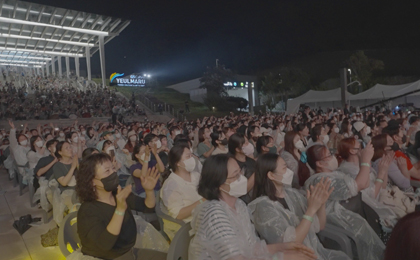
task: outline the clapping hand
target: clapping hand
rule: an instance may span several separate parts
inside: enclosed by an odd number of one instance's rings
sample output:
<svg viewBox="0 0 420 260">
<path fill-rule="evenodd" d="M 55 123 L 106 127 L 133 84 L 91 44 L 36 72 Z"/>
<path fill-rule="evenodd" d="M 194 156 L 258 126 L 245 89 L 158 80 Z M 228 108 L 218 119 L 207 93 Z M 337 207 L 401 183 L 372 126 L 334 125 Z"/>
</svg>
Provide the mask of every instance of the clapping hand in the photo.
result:
<svg viewBox="0 0 420 260">
<path fill-rule="evenodd" d="M 160 175 L 157 168 L 153 167 L 154 168 L 148 169 L 146 176 L 141 176 L 140 178 L 142 187 L 146 190 L 144 191 L 150 191 L 154 189 L 158 180 Z"/>
<path fill-rule="evenodd" d="M 400 157 L 398 159 L 397 157 L 397 162 L 398 168 L 401 170 L 399 171 L 404 171 L 408 170 L 407 163 L 406 159 L 404 157 Z"/>
<path fill-rule="evenodd" d="M 131 194 L 132 189 L 132 185 L 131 184 L 129 185 L 125 185 L 127 186 L 123 189 L 121 189 L 121 186 L 118 186 L 116 198 L 117 208 L 117 210 L 125 212 L 126 208 L 127 210 L 127 205 L 126 201 L 127 197 Z"/>
<path fill-rule="evenodd" d="M 362 163 L 370 163 L 374 154 L 374 149 L 372 143 L 371 145 L 371 141 L 370 140 L 364 149 L 363 149 L 361 153 Z"/>
<path fill-rule="evenodd" d="M 323 177 L 320 182 L 315 185 L 315 187 L 311 185 L 307 192 L 308 210 L 311 210 L 314 215 L 321 207 L 321 206 L 325 204 L 328 199 L 334 188 L 330 188 L 331 180 L 328 179 Z"/>
</svg>

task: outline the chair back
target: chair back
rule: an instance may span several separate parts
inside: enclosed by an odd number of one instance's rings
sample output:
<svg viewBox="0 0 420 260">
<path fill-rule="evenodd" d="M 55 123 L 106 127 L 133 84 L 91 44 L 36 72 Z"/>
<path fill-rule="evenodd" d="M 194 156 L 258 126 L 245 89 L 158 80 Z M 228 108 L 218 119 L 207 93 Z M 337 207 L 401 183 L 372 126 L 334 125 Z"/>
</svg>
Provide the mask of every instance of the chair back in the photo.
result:
<svg viewBox="0 0 420 260">
<path fill-rule="evenodd" d="M 72 253 L 68 250 L 67 245 L 69 243 L 74 252 L 75 251 L 79 248 L 78 244 L 80 244 L 80 240 L 78 236 L 77 229 L 77 211 L 73 212 L 69 213 L 64 219 L 59 229 L 58 237 L 58 241 L 59 247 L 62 253 L 66 257 Z M 76 219 L 76 221 L 72 220 Z"/>
<path fill-rule="evenodd" d="M 176 234 L 170 245 L 167 256 L 167 260 L 188 260 L 188 251 L 190 243 L 191 237 L 189 233 L 191 229 L 191 224 L 189 223 L 185 223 L 179 230 Z"/>
</svg>

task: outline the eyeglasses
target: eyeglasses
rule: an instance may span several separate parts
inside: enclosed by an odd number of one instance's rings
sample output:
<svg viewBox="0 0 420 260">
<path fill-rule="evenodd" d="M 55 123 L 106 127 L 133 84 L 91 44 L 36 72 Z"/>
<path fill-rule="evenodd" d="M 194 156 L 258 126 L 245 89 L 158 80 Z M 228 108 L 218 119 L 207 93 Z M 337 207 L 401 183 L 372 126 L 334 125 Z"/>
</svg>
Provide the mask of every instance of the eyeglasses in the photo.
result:
<svg viewBox="0 0 420 260">
<path fill-rule="evenodd" d="M 330 153 L 330 154 L 325 157 L 324 157 L 319 160 L 323 160 L 329 158 L 333 156 L 334 155 Z"/>
</svg>

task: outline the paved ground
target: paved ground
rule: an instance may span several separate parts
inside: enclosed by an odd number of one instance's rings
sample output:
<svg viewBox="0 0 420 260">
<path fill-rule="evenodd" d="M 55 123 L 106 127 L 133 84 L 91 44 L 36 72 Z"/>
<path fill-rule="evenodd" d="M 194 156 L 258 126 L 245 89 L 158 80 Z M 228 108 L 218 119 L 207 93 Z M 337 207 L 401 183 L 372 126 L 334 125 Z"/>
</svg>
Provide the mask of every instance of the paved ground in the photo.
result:
<svg viewBox="0 0 420 260">
<path fill-rule="evenodd" d="M 0 250 L 0 260 L 48 260 L 52 259 L 57 260 L 64 260 L 65 258 L 58 247 L 50 247 L 44 248 L 41 244 L 41 240 L 40 236 L 56 226 L 55 222 L 51 219 L 49 223 L 45 224 L 41 221 L 42 224 L 32 227 L 21 236 L 12 226 L 14 221 L 19 219 L 19 217 L 30 213 L 34 217 L 42 217 L 42 210 L 38 209 L 37 206 L 31 208 L 29 202 L 29 193 L 26 188 L 25 193 L 21 196 L 19 196 L 19 186 L 13 187 L 13 182 L 9 181 L 7 172 L 2 168 L 0 171 Z"/>
</svg>

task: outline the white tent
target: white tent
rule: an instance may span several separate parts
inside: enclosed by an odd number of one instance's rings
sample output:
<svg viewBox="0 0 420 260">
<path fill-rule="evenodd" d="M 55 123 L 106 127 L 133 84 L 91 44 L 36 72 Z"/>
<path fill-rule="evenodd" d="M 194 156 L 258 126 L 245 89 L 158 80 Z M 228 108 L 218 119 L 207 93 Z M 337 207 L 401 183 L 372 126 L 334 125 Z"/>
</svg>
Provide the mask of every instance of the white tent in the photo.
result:
<svg viewBox="0 0 420 260">
<path fill-rule="evenodd" d="M 341 107 L 341 88 L 331 90 L 323 91 L 318 91 L 310 90 L 304 94 L 291 100 L 287 100 L 287 114 L 297 113 L 301 104 L 305 104 L 313 108 L 320 107 L 324 109 L 334 107 Z M 346 91 L 346 97 L 348 101 L 353 95 Z"/>
<path fill-rule="evenodd" d="M 350 98 L 352 106 L 364 106 L 378 102 L 382 100 L 391 98 L 399 96 L 416 90 L 420 90 L 420 80 L 415 82 L 399 85 L 387 85 L 377 84 L 373 87 L 361 93 L 354 95 Z M 416 106 L 420 104 L 420 92 L 406 96 L 390 101 L 395 105 L 403 103 L 414 103 Z"/>
</svg>

